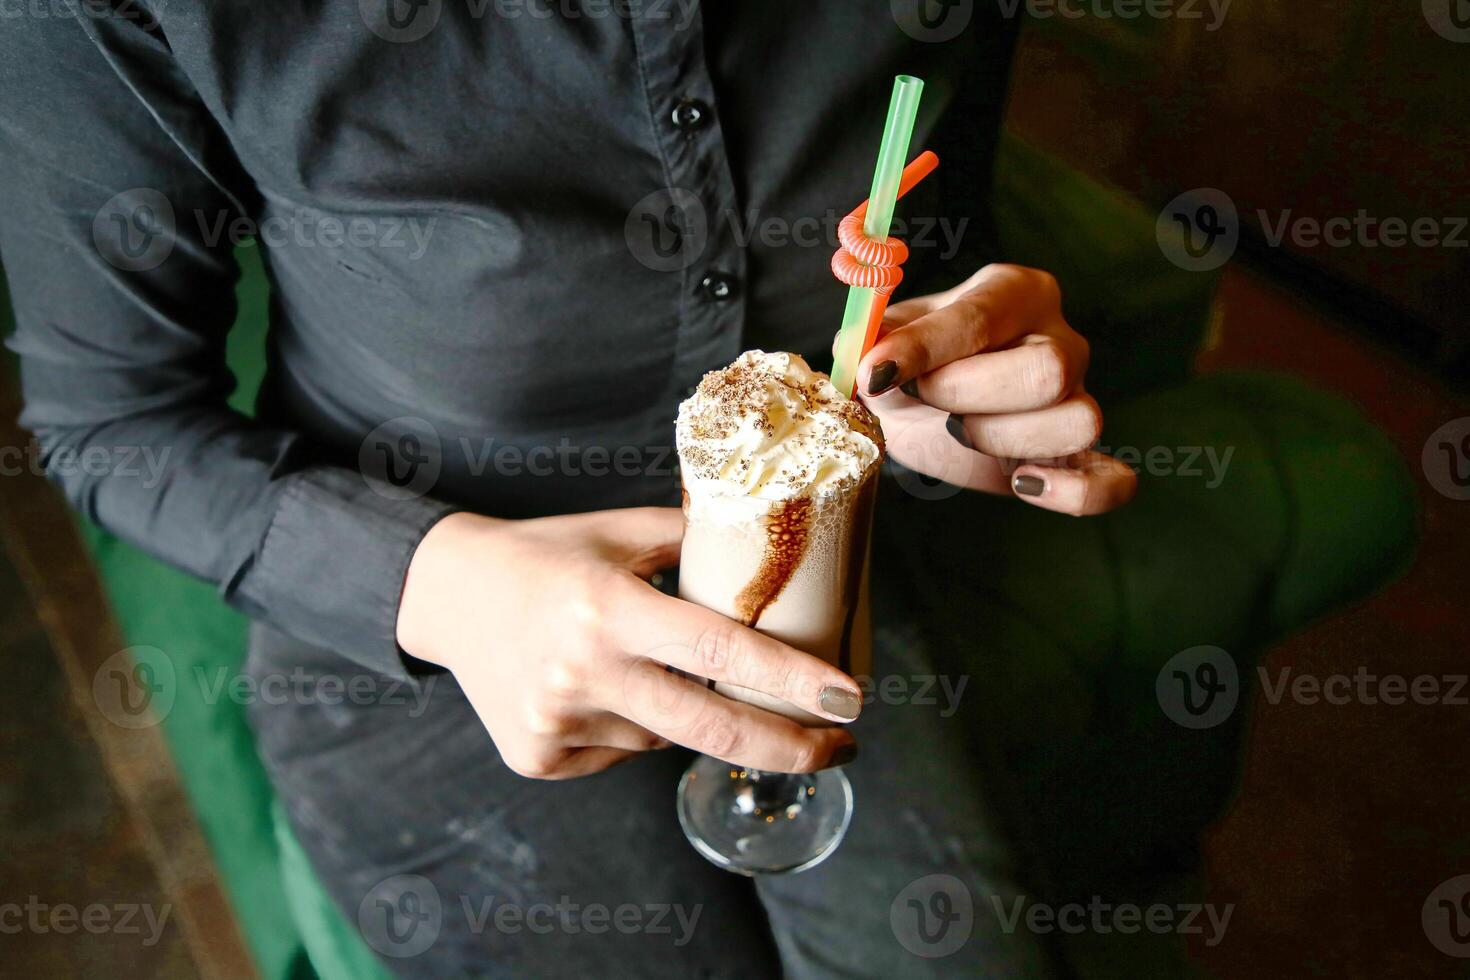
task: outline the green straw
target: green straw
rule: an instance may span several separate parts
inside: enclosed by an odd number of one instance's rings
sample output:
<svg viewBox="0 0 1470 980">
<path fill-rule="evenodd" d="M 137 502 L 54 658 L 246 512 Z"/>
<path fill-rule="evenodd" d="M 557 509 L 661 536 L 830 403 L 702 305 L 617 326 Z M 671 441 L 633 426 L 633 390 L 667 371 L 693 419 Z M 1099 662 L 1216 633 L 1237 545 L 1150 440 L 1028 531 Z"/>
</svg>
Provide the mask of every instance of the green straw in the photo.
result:
<svg viewBox="0 0 1470 980">
<path fill-rule="evenodd" d="M 890 231 L 902 172 L 905 165 L 924 83 L 921 79 L 900 74 L 895 80 L 891 101 L 876 165 L 864 227 L 865 234 L 877 241 L 886 241 Z M 876 291 L 868 288 L 850 287 L 831 375 L 835 388 L 849 396 L 855 391 L 857 369 Z"/>
</svg>

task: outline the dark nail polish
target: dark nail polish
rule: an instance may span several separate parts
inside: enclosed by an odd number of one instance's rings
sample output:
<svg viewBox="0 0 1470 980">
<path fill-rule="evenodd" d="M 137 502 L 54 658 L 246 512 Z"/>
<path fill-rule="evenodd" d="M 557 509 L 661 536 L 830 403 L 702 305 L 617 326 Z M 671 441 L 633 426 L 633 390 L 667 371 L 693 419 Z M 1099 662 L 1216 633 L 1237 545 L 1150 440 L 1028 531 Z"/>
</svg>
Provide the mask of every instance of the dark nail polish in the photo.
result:
<svg viewBox="0 0 1470 980">
<path fill-rule="evenodd" d="M 1042 495 L 1046 486 L 1045 482 L 1042 478 L 1030 475 L 1016 476 L 1012 484 L 1017 494 L 1034 497 Z"/>
<path fill-rule="evenodd" d="M 900 386 L 900 390 L 905 394 L 912 398 L 919 398 L 919 393 L 917 383 L 917 379 L 911 379 Z"/>
<path fill-rule="evenodd" d="M 861 694 L 846 688 L 837 686 L 826 686 L 819 695 L 819 704 L 823 711 L 848 721 L 856 719 L 861 709 Z"/>
<path fill-rule="evenodd" d="M 849 764 L 858 756 L 858 748 L 856 742 L 850 742 L 838 746 L 832 753 L 828 760 L 827 768 L 834 768 Z"/>
<path fill-rule="evenodd" d="M 871 395 L 877 395 L 886 391 L 891 387 L 898 374 L 898 364 L 892 360 L 885 360 L 874 366 L 870 372 L 867 391 Z"/>
<path fill-rule="evenodd" d="M 946 428 L 950 435 L 962 446 L 967 449 L 973 449 L 973 445 L 963 425 L 962 416 L 951 414 L 946 423 Z"/>
</svg>

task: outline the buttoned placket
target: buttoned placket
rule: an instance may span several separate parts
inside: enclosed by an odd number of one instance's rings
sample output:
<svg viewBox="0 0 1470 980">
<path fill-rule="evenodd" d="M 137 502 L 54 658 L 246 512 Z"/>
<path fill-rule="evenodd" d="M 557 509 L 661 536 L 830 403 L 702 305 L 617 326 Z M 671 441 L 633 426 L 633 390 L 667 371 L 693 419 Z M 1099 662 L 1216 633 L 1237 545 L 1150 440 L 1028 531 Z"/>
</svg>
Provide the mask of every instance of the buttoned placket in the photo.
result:
<svg viewBox="0 0 1470 980">
<path fill-rule="evenodd" d="M 704 54 L 703 21 L 698 2 L 681 7 L 650 5 L 631 18 L 658 153 L 663 165 L 669 191 L 701 214 L 685 214 L 685 233 L 698 236 L 686 255 L 684 267 L 667 274 L 682 276 L 675 357 L 669 382 L 677 395 L 685 398 L 705 372 L 726 365 L 740 353 L 746 306 L 747 256 L 739 244 L 736 216 L 740 213 L 711 77 Z"/>
</svg>

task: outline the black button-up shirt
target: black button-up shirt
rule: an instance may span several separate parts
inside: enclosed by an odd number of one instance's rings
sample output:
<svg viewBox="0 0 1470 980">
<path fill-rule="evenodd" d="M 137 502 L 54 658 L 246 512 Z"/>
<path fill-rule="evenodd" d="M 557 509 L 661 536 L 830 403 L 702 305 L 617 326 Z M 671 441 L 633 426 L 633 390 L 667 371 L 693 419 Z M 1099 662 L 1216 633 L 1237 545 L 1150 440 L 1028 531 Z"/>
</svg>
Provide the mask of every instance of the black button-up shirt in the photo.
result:
<svg viewBox="0 0 1470 980">
<path fill-rule="evenodd" d="M 913 146 L 938 150 L 942 169 L 902 204 L 913 252 L 906 288 L 951 284 L 986 259 L 988 183 L 1014 27 L 989 6 L 909 0 L 699 3 L 695 0 L 418 0 L 327 0 L 321 3 L 88 0 L 76 8 L 32 4 L 0 28 L 0 249 L 13 294 L 29 424 L 68 495 L 99 523 L 167 560 L 216 583 L 230 601 L 290 632 L 384 670 L 398 669 L 393 623 L 404 571 L 422 533 L 454 505 L 514 517 L 678 500 L 670 443 L 677 402 L 703 374 L 751 347 L 799 351 L 825 368 L 844 293 L 827 269 L 838 219 L 865 197 L 894 74 L 913 73 L 929 82 Z M 235 245 L 253 236 L 271 278 L 269 370 L 254 420 L 230 410 L 224 339 L 234 320 Z M 146 450 L 162 469 L 136 464 Z"/>
</svg>

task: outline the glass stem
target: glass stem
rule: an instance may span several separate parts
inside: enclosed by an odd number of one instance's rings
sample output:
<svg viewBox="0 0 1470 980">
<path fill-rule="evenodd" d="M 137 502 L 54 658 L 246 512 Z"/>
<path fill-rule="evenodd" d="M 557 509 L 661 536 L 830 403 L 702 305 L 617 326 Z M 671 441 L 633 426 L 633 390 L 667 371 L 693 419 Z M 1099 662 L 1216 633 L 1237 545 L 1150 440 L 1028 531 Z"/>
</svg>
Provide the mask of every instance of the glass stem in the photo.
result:
<svg viewBox="0 0 1470 980">
<path fill-rule="evenodd" d="M 745 771 L 744 783 L 734 796 L 734 809 L 743 815 L 758 819 L 766 819 L 777 816 L 794 818 L 815 791 L 816 779 L 808 774 L 792 774 L 749 769 Z"/>
</svg>

